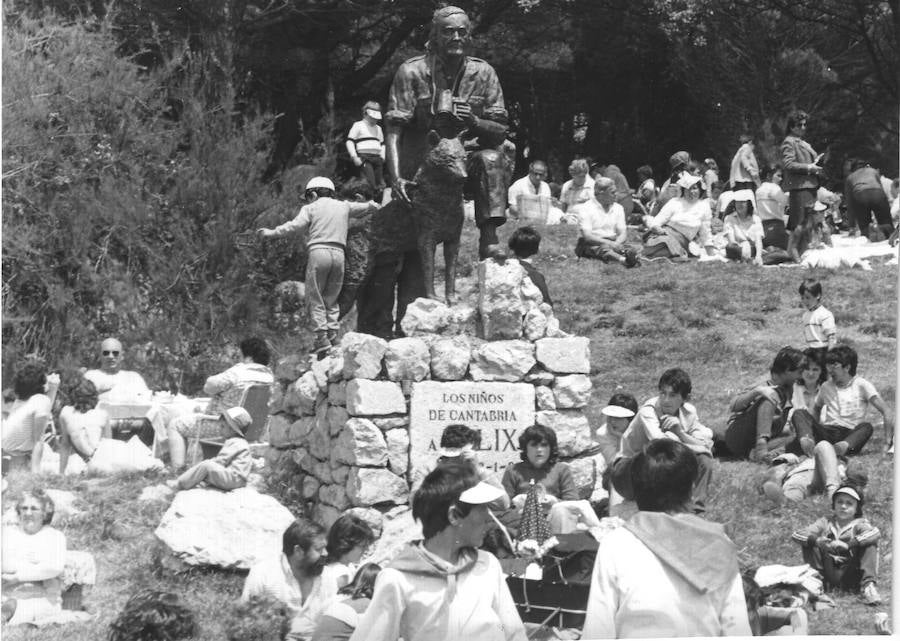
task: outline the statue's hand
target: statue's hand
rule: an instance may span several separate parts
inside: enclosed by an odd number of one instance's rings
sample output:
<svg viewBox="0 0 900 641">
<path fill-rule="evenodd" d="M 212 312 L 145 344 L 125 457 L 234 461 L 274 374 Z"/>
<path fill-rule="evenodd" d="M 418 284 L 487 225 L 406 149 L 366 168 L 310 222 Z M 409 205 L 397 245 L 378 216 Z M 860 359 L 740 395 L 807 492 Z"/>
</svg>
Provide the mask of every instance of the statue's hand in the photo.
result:
<svg viewBox="0 0 900 641">
<path fill-rule="evenodd" d="M 405 204 L 409 205 L 411 203 L 407 188 L 416 184 L 412 181 L 401 178 L 397 178 L 392 185 L 392 192 L 393 196 Z"/>
<path fill-rule="evenodd" d="M 472 111 L 471 106 L 466 102 L 455 103 L 454 111 L 456 116 L 468 126 L 471 127 L 476 123 L 476 118 Z"/>
</svg>

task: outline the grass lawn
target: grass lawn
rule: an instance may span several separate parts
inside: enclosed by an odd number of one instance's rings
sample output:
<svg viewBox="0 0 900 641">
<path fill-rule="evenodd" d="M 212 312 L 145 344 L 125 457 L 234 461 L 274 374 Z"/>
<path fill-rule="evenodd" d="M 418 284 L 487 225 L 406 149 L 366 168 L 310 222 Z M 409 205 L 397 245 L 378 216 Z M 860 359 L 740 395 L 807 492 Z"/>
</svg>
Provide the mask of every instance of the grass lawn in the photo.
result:
<svg viewBox="0 0 900 641">
<path fill-rule="evenodd" d="M 724 427 L 730 396 L 765 374 L 775 352 L 784 345 L 803 346 L 798 288 L 801 279 L 812 274 L 823 280 L 825 305 L 835 313 L 840 340 L 853 346 L 860 355 L 859 373 L 873 383 L 891 409 L 895 409 L 897 268 L 884 266 L 885 258 L 873 258 L 874 271 L 809 272 L 798 268 L 762 268 L 732 264 L 649 264 L 631 270 L 572 257 L 576 233 L 574 227 L 541 228 L 544 240 L 535 265 L 545 274 L 563 329 L 590 338 L 594 393 L 588 413 L 593 423 L 611 394 L 620 387 L 642 400 L 654 394 L 658 377 L 665 368 L 679 366 L 693 377 L 693 399 L 703 422 L 715 430 Z M 152 533 L 166 506 L 135 501 L 142 487 L 161 478 L 133 476 L 103 479 L 11 478 L 10 493 L 35 484 L 77 491 L 84 499 L 85 514 L 64 525 L 70 549 L 91 550 L 98 563 L 98 584 L 85 600 L 97 616 L 95 622 L 65 629 L 27 630 L 3 629 L 6 639 L 98 640 L 130 594 L 143 586 L 178 591 L 198 616 L 204 640 L 223 639 L 229 626 L 227 615 L 243 584 L 242 574 L 200 569 L 175 576 L 161 565 L 159 550 Z M 746 566 L 801 563 L 800 550 L 789 538 L 792 531 L 831 510 L 821 496 L 799 505 L 775 508 L 756 491 L 764 468 L 749 462 L 720 462 L 707 518 L 724 523 Z M 854 595 L 835 595 L 838 608 L 810 614 L 811 634 L 874 634 L 874 612 L 890 610 L 892 556 L 892 458 L 883 454 L 885 439 L 878 420 L 875 434 L 859 458 L 869 473 L 865 512 L 882 531 L 879 589 L 887 602 L 877 609 L 862 605 Z M 476 233 L 468 223 L 464 233 L 460 274 L 471 274 L 475 259 Z M 514 228 L 511 223 L 500 230 L 503 243 Z M 275 345 L 297 345 L 296 336 Z"/>
</svg>

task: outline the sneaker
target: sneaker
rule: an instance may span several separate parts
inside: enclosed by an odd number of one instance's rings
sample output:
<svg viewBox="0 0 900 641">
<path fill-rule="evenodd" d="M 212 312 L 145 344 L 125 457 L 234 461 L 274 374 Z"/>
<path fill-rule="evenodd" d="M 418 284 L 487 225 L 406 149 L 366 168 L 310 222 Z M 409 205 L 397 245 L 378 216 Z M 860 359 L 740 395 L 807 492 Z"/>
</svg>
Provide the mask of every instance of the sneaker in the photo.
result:
<svg viewBox="0 0 900 641">
<path fill-rule="evenodd" d="M 867 605 L 879 605 L 882 601 L 881 597 L 873 581 L 864 586 L 861 592 L 861 600 Z"/>
<path fill-rule="evenodd" d="M 837 456 L 844 456 L 849 449 L 849 444 L 845 441 L 840 441 L 834 444 L 834 449 Z"/>
<path fill-rule="evenodd" d="M 800 440 L 800 445 L 801 449 L 806 456 L 813 456 L 815 446 L 815 442 L 812 438 L 808 437 L 801 437 Z"/>
<path fill-rule="evenodd" d="M 777 505 L 781 505 L 785 499 L 781 484 L 775 481 L 768 481 L 762 485 L 762 489 L 763 493 L 766 497 Z"/>
</svg>

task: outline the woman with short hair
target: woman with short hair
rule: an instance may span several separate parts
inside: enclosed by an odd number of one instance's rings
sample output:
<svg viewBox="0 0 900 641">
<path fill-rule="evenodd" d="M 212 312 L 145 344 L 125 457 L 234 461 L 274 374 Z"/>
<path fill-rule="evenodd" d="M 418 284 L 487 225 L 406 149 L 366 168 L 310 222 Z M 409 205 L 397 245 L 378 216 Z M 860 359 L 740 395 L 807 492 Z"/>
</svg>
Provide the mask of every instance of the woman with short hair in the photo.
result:
<svg viewBox="0 0 900 641">
<path fill-rule="evenodd" d="M 708 255 L 713 255 L 714 251 L 711 235 L 711 211 L 708 199 L 704 198 L 701 177 L 683 172 L 677 183 L 682 195 L 671 199 L 663 205 L 658 214 L 648 221 L 649 232 L 644 240 L 643 255 L 648 258 L 656 258 L 660 257 L 687 260 L 690 255 L 699 255 L 699 249 L 691 247 L 691 242 L 702 246 Z"/>
<path fill-rule="evenodd" d="M 587 160 L 579 158 L 572 161 L 568 168 L 571 179 L 567 181 L 563 184 L 559 199 L 562 208 L 564 212 L 570 212 L 572 208 L 582 203 L 588 202 L 593 197 L 594 181 L 588 174 L 589 170 L 589 165 Z"/>
<path fill-rule="evenodd" d="M 61 612 L 62 600 L 62 578 L 66 557 L 66 539 L 63 533 L 50 526 L 54 512 L 53 500 L 41 489 L 23 492 L 16 506 L 19 524 L 2 526 L 2 584 L 3 600 L 2 604 L 3 620 L 11 625 L 33 623 L 53 617 Z"/>
</svg>

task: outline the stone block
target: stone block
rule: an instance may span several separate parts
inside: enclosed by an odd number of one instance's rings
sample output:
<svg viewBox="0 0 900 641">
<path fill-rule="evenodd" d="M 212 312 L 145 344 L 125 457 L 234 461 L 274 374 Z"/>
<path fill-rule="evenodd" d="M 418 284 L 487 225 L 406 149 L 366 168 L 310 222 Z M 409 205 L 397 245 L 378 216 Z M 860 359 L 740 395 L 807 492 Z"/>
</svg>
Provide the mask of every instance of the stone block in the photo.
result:
<svg viewBox="0 0 900 641">
<path fill-rule="evenodd" d="M 343 365 L 342 374 L 344 379 L 375 379 L 381 374 L 383 358 L 387 349 L 387 342 L 380 338 L 366 334 L 351 332 L 344 335 L 340 344 L 340 352 L 343 357 Z"/>
<path fill-rule="evenodd" d="M 556 407 L 563 409 L 582 408 L 586 406 L 590 399 L 592 388 L 592 384 L 590 378 L 586 375 L 580 374 L 558 376 L 555 381 L 552 388 L 556 401 Z"/>
<path fill-rule="evenodd" d="M 451 310 L 447 305 L 437 300 L 422 297 L 416 299 L 409 305 L 401 322 L 401 326 L 406 336 L 419 336 L 423 334 L 439 334 L 448 328 L 451 322 Z"/>
<path fill-rule="evenodd" d="M 344 356 L 339 350 L 334 352 L 326 359 L 329 364 L 328 375 L 328 379 L 329 383 L 336 383 L 343 380 Z"/>
<path fill-rule="evenodd" d="M 272 388 L 268 406 L 269 414 L 274 414 L 283 410 L 283 406 L 285 393 L 285 384 L 276 381 Z"/>
<path fill-rule="evenodd" d="M 297 420 L 291 425 L 289 437 L 290 445 L 295 446 L 304 445 L 308 442 L 310 433 L 316 427 L 316 421 L 315 417 L 305 416 Z"/>
<path fill-rule="evenodd" d="M 408 415 L 403 416 L 381 417 L 374 417 L 370 419 L 378 428 L 384 432 L 399 428 L 409 428 L 410 420 Z"/>
<path fill-rule="evenodd" d="M 590 362 L 589 339 L 585 337 L 570 337 L 568 338 L 544 338 L 535 342 L 537 361 L 547 370 L 557 374 L 588 374 L 590 370 Z"/>
<path fill-rule="evenodd" d="M 315 505 L 312 510 L 312 519 L 316 522 L 324 526 L 327 531 L 333 524 L 341 515 L 341 511 L 329 504 L 320 502 Z"/>
<path fill-rule="evenodd" d="M 308 475 L 304 477 L 302 484 L 302 490 L 301 490 L 303 498 L 308 500 L 317 497 L 321 484 L 318 479 L 311 475 Z"/>
<path fill-rule="evenodd" d="M 304 472 L 308 474 L 314 474 L 316 459 L 310 455 L 307 449 L 301 447 L 290 451 L 293 462 Z"/>
<path fill-rule="evenodd" d="M 537 307 L 532 307 L 525 315 L 523 321 L 523 334 L 526 339 L 533 342 L 545 336 L 547 325 L 547 318 L 543 312 Z"/>
<path fill-rule="evenodd" d="M 591 436 L 588 419 L 579 411 L 575 410 L 559 410 L 555 411 L 540 411 L 536 414 L 535 423 L 553 429 L 557 435 L 560 457 L 574 457 L 580 455 L 589 450 L 594 446 Z"/>
<path fill-rule="evenodd" d="M 491 342 L 486 342 L 473 350 L 471 363 L 469 368 L 471 377 L 475 381 L 506 381 L 511 382 L 520 381 L 535 363 L 534 350 L 534 344 L 521 340 L 502 340 Z"/>
<path fill-rule="evenodd" d="M 538 385 L 551 386 L 555 379 L 555 375 L 552 373 L 545 370 L 540 365 L 536 365 L 524 376 L 524 381 L 537 386 Z"/>
<path fill-rule="evenodd" d="M 324 359 L 314 361 L 310 370 L 317 385 L 320 391 L 327 393 L 328 378 L 331 365 L 330 361 L 332 357 L 330 356 Z"/>
<path fill-rule="evenodd" d="M 553 392 L 549 387 L 543 386 L 535 386 L 535 390 L 536 410 L 555 410 L 557 407 L 555 398 Z"/>
<path fill-rule="evenodd" d="M 388 463 L 388 447 L 382 432 L 370 421 L 364 418 L 350 418 L 346 423 L 338 438 L 334 442 L 332 459 L 348 465 L 382 467 Z"/>
<path fill-rule="evenodd" d="M 346 404 L 347 410 L 351 416 L 381 416 L 395 414 L 405 414 L 407 410 L 406 403 L 399 384 L 391 381 L 375 381 L 362 378 L 357 378 L 348 382 L 346 391 L 347 397 Z"/>
<path fill-rule="evenodd" d="M 406 505 L 400 505 L 383 513 L 383 527 L 377 540 L 370 549 L 368 560 L 383 565 L 395 557 L 409 542 L 422 539 L 421 524 L 412 518 L 410 506 Z"/>
<path fill-rule="evenodd" d="M 338 466 L 332 465 L 331 470 L 332 481 L 335 483 L 346 484 L 350 469 L 349 467 L 343 464 L 339 464 Z"/>
<path fill-rule="evenodd" d="M 269 441 L 270 445 L 276 448 L 285 448 L 290 446 L 291 442 L 290 432 L 293 421 L 291 416 L 284 414 L 276 414 L 269 417 Z"/>
<path fill-rule="evenodd" d="M 330 465 L 327 461 L 316 461 L 313 465 L 313 475 L 323 484 L 329 484 L 333 482 Z"/>
<path fill-rule="evenodd" d="M 333 382 L 329 384 L 327 398 L 329 404 L 337 406 L 344 406 L 346 403 L 346 381 L 342 380 L 338 382 Z"/>
<path fill-rule="evenodd" d="M 405 480 L 385 468 L 364 468 L 352 467 L 347 482 L 347 494 L 353 506 L 369 506 L 384 503 L 391 503 L 397 505 L 406 504 L 409 498 L 409 487 Z"/>
<path fill-rule="evenodd" d="M 410 440 L 409 435 L 406 429 L 401 428 L 391 430 L 385 433 L 387 447 L 389 468 L 393 472 L 401 476 L 405 475 L 408 469 L 409 461 L 409 450 Z"/>
<path fill-rule="evenodd" d="M 384 357 L 385 368 L 389 379 L 393 381 L 419 381 L 427 378 L 430 372 L 430 352 L 427 344 L 419 338 L 411 337 L 394 339 L 389 342 Z"/>
<path fill-rule="evenodd" d="M 261 494 L 248 486 L 227 492 L 210 489 L 199 488 L 178 492 L 154 533 L 170 550 L 173 554 L 187 564 L 213 566 L 229 569 L 246 569 L 271 556 L 272 550 L 280 550 L 283 532 L 294 519 L 293 515 L 272 496 Z"/>
<path fill-rule="evenodd" d="M 345 487 L 337 484 L 331 484 L 329 485 L 323 485 L 319 488 L 318 497 L 319 501 L 331 505 L 341 511 L 350 506 Z"/>
<path fill-rule="evenodd" d="M 517 260 L 508 260 L 502 263 L 492 260 L 485 260 L 478 264 L 477 272 L 479 284 L 478 309 L 481 330 L 479 336 L 487 340 L 516 339 L 522 337 L 522 321 L 527 309 L 522 297 L 522 287 L 525 271 Z"/>
<path fill-rule="evenodd" d="M 298 415 L 314 415 L 316 401 L 319 396 L 320 391 L 312 371 L 307 371 L 299 378 L 287 387 L 284 400 L 283 406 L 286 411 Z"/>
<path fill-rule="evenodd" d="M 284 381 L 289 383 L 294 381 L 302 375 L 308 368 L 308 359 L 306 355 L 300 354 L 289 354 L 277 360 L 273 372 L 276 381 Z"/>
<path fill-rule="evenodd" d="M 330 456 L 331 446 L 331 439 L 327 429 L 323 429 L 317 424 L 309 431 L 307 440 L 305 444 L 311 455 L 319 460 L 328 460 Z"/>
<path fill-rule="evenodd" d="M 438 380 L 454 381 L 464 379 L 471 360 L 471 345 L 466 337 L 453 337 L 451 338 L 440 338 L 431 342 L 430 353 L 431 359 L 430 366 L 432 378 Z"/>
<path fill-rule="evenodd" d="M 328 405 L 327 410 L 327 423 L 329 432 L 332 437 L 337 436 L 343 429 L 349 417 L 347 410 L 341 406 Z"/>
</svg>

